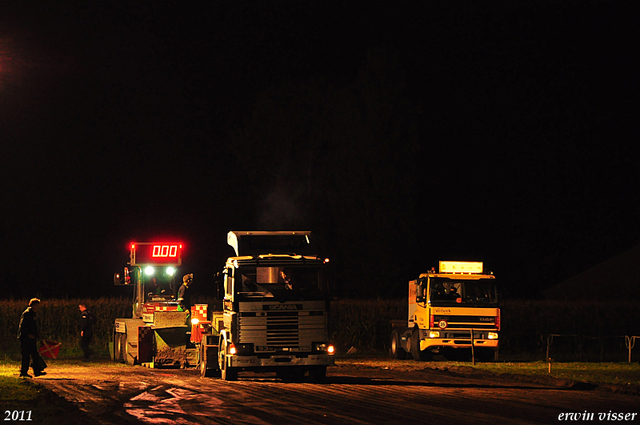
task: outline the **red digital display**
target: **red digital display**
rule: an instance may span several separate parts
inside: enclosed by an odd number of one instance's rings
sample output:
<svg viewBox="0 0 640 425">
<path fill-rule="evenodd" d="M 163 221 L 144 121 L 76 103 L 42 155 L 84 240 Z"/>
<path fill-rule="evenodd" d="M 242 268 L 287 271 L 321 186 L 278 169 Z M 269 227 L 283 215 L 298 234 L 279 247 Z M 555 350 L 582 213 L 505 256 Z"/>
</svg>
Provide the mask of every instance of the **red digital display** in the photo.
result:
<svg viewBox="0 0 640 425">
<path fill-rule="evenodd" d="M 172 265 L 179 266 L 182 262 L 182 254 L 183 244 L 178 242 L 158 243 L 153 243 L 146 242 L 142 243 L 131 243 L 131 265 Z"/>
</svg>

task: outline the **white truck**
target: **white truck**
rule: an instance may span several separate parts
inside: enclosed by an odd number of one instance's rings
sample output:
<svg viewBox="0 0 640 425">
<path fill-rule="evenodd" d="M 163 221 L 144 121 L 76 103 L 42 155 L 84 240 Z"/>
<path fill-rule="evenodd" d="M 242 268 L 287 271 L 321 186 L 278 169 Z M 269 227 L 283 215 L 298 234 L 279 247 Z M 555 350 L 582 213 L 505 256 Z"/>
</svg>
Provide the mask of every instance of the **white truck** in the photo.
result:
<svg viewBox="0 0 640 425">
<path fill-rule="evenodd" d="M 287 380 L 300 380 L 307 372 L 312 380 L 324 379 L 328 367 L 334 364 L 334 347 L 329 340 L 329 294 L 325 271 L 325 261 L 314 254 L 310 244 L 310 232 L 302 231 L 230 231 L 228 235 L 228 244 L 233 247 L 236 255 L 227 259 L 223 272 L 224 288 L 223 312 L 213 314 L 218 318 L 203 336 L 200 348 L 200 369 L 203 377 L 219 373 L 224 380 L 236 380 L 240 371 L 275 372 L 278 377 Z"/>
</svg>

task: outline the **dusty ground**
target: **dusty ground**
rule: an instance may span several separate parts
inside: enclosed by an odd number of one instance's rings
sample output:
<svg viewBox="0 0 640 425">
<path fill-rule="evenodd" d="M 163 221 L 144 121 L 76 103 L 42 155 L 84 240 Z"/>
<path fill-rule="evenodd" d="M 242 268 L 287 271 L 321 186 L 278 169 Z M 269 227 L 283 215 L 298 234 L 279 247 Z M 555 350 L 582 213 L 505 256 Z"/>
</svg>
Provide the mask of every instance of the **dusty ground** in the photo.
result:
<svg viewBox="0 0 640 425">
<path fill-rule="evenodd" d="M 638 395 L 618 394 L 609 389 L 587 384 L 543 378 L 522 380 L 511 376 L 492 376 L 464 367 L 443 368 L 439 363 L 398 362 L 375 359 L 338 360 L 337 366 L 330 369 L 325 383 L 284 383 L 270 375 L 243 374 L 238 382 L 226 382 L 213 378 L 200 378 L 195 370 L 150 369 L 103 362 L 58 366 L 51 364 L 47 376 L 35 379 L 47 388 L 33 410 L 34 423 L 73 424 L 87 423 L 110 424 L 172 424 L 257 423 L 280 424 L 293 423 L 326 424 L 353 423 L 380 424 L 413 422 L 422 423 L 556 423 L 559 414 L 566 412 L 591 412 L 595 414 L 608 412 L 638 413 Z"/>
</svg>

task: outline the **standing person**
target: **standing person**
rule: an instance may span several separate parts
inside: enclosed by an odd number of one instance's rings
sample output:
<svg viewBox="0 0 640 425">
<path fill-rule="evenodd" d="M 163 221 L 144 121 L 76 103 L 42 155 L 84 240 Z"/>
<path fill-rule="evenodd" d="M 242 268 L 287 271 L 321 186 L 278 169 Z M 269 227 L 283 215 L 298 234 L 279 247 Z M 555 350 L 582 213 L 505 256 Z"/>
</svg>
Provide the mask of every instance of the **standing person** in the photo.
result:
<svg viewBox="0 0 640 425">
<path fill-rule="evenodd" d="M 30 365 L 30 360 L 33 369 L 34 375 L 37 376 L 47 375 L 44 371 L 46 365 L 40 356 L 37 349 L 38 331 L 36 321 L 36 313 L 39 308 L 40 300 L 36 298 L 31 298 L 29 305 L 21 315 L 17 337 L 20 341 L 22 358 L 20 373 L 20 378 L 32 378 L 28 373 Z"/>
<path fill-rule="evenodd" d="M 178 303 L 182 310 L 183 311 L 190 311 L 191 307 L 191 300 L 190 289 L 189 287 L 192 282 L 193 278 L 193 274 L 191 273 L 183 276 L 183 282 L 182 286 L 178 289 Z"/>
<path fill-rule="evenodd" d="M 284 269 L 280 271 L 280 276 L 283 282 L 284 282 L 284 286 L 285 290 L 293 290 L 294 288 L 294 284 L 292 280 L 290 271 Z"/>
<path fill-rule="evenodd" d="M 90 357 L 93 353 L 89 346 L 92 340 L 93 336 L 93 327 L 95 320 L 92 314 L 87 308 L 85 304 L 79 304 L 79 310 L 81 314 L 80 323 L 80 345 L 83 352 L 83 360 L 88 361 Z"/>
</svg>

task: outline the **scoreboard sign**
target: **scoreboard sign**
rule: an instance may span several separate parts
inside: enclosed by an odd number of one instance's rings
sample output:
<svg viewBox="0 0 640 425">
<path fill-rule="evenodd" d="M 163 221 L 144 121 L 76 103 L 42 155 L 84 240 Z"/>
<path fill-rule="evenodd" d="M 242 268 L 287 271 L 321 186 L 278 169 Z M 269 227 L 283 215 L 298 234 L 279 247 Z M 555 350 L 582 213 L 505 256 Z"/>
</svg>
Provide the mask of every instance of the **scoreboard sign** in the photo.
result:
<svg viewBox="0 0 640 425">
<path fill-rule="evenodd" d="M 182 254 L 183 244 L 175 242 L 163 243 L 155 243 L 146 242 L 142 243 L 131 243 L 130 263 L 132 266 L 147 265 L 165 265 L 180 266 L 182 263 Z"/>
</svg>

